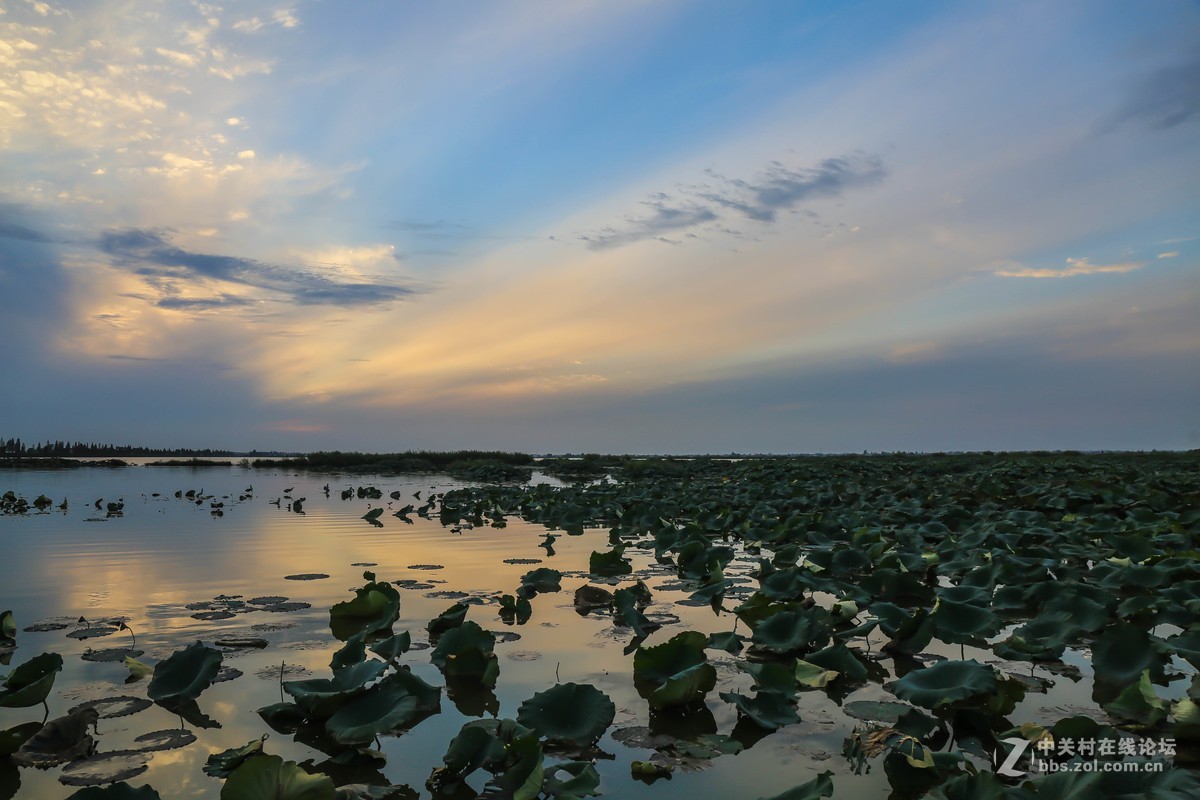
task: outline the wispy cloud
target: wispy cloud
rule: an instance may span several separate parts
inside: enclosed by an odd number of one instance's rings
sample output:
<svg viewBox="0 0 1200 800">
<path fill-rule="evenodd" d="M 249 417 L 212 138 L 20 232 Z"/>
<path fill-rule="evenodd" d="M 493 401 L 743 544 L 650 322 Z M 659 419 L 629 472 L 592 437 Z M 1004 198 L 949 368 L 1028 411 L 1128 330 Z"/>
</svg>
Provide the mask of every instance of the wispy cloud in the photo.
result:
<svg viewBox="0 0 1200 800">
<path fill-rule="evenodd" d="M 1101 132 L 1107 132 L 1126 122 L 1139 122 L 1153 129 L 1165 130 L 1200 118 L 1200 58 L 1195 58 L 1159 69 L 1145 76 L 1127 93 L 1127 97 L 1118 109 L 1099 125 Z"/>
<path fill-rule="evenodd" d="M 666 239 L 663 234 L 682 232 L 721 221 L 733 214 L 763 225 L 773 225 L 781 212 L 795 212 L 803 203 L 840 197 L 850 190 L 880 183 L 888 174 L 878 156 L 855 154 L 825 159 L 812 168 L 793 168 L 773 160 L 753 178 L 729 178 L 711 170 L 706 171 L 710 183 L 676 186 L 678 197 L 665 192 L 657 193 L 641 202 L 652 213 L 629 215 L 621 224 L 577 234 L 576 238 L 586 243 L 590 249 L 601 250 L 651 239 L 677 245 L 677 240 Z M 728 226 L 716 226 L 711 232 L 730 232 Z"/>
<path fill-rule="evenodd" d="M 1180 255 L 1179 251 L 1169 251 L 1167 252 L 1160 253 L 1156 256 L 1159 260 L 1175 258 Z"/>
<path fill-rule="evenodd" d="M 1026 267 L 1019 265 L 1008 265 L 994 270 L 993 274 L 1003 277 L 1022 278 L 1065 278 L 1096 274 L 1128 273 L 1145 266 L 1145 262 L 1126 262 L 1103 265 L 1093 264 L 1086 258 L 1067 258 L 1065 262 L 1069 265 L 1065 268 L 1046 268 Z"/>
<path fill-rule="evenodd" d="M 200 253 L 179 248 L 168 241 L 165 232 L 157 230 L 127 229 L 103 233 L 98 245 L 116 264 L 146 278 L 159 280 L 158 288 L 168 295 L 175 283 L 218 281 L 242 285 L 280 295 L 300 305 L 341 305 L 356 306 L 386 303 L 404 299 L 418 293 L 417 287 L 376 279 L 344 280 L 341 273 L 321 268 L 279 265 L 240 257 Z M 190 298 L 171 295 L 157 299 L 154 304 L 164 308 L 195 309 L 235 304 L 249 305 L 252 301 L 230 295 L 205 298 Z"/>
</svg>

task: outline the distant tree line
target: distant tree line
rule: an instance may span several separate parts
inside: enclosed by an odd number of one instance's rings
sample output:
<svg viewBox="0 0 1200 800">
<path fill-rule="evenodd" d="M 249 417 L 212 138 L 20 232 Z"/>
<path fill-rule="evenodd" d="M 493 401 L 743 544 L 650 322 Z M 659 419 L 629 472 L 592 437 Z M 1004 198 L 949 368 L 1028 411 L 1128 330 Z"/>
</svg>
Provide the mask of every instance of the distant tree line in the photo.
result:
<svg viewBox="0 0 1200 800">
<path fill-rule="evenodd" d="M 92 442 L 50 441 L 27 445 L 19 438 L 0 439 L 0 456 L 9 457 L 66 457 L 83 456 L 110 457 L 207 456 L 211 457 L 220 456 L 241 455 L 233 451 L 212 449 L 164 448 L 151 448 L 129 445 L 101 444 Z M 252 451 L 250 455 L 256 455 L 258 451 Z"/>
</svg>

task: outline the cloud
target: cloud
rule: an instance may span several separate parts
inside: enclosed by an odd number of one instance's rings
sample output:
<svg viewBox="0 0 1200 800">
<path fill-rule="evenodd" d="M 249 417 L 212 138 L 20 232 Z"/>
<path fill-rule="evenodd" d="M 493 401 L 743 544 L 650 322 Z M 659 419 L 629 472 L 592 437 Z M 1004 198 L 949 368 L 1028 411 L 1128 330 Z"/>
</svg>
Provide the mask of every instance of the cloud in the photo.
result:
<svg viewBox="0 0 1200 800">
<path fill-rule="evenodd" d="M 1179 251 L 1167 251 L 1169 252 L 1164 252 L 1157 255 L 1157 259 L 1169 259 L 1178 257 L 1180 255 Z"/>
<path fill-rule="evenodd" d="M 1200 118 L 1200 57 L 1192 60 L 1159 69 L 1145 76 L 1128 92 L 1125 100 L 1115 113 L 1100 124 L 1101 133 L 1108 132 L 1126 122 L 1139 122 L 1157 130 L 1165 130 Z"/>
<path fill-rule="evenodd" d="M 666 239 L 663 234 L 680 232 L 725 220 L 730 212 L 763 225 L 775 224 L 780 212 L 795 211 L 802 203 L 840 197 L 850 190 L 880 183 L 888 174 L 878 156 L 855 154 L 825 159 L 812 168 L 792 168 L 773 160 L 752 179 L 728 178 L 710 170 L 706 172 L 715 183 L 677 187 L 679 199 L 665 192 L 658 192 L 642 202 L 652 213 L 627 217 L 622 224 L 576 235 L 590 250 L 601 250 L 650 239 L 678 245 L 678 240 Z M 741 239 L 742 234 L 723 225 L 711 228 L 711 232 L 731 234 Z"/>
<path fill-rule="evenodd" d="M 1105 265 L 1093 264 L 1086 258 L 1066 258 L 1068 267 L 1064 269 L 1041 268 L 1025 267 L 1017 264 L 1007 265 L 994 270 L 993 274 L 1003 277 L 1026 278 L 1064 278 L 1095 274 L 1131 272 L 1145 266 L 1145 262 L 1127 262 Z"/>
<path fill-rule="evenodd" d="M 150 285 L 171 296 L 159 299 L 154 303 L 162 308 L 191 309 L 209 308 L 221 305 L 250 305 L 253 301 L 230 295 L 206 298 L 190 298 L 173 296 L 178 283 L 190 281 L 218 281 L 237 284 L 281 295 L 300 305 L 337 305 L 358 306 L 386 303 L 408 298 L 419 291 L 414 287 L 381 280 L 346 280 L 326 269 L 270 264 L 247 258 L 193 252 L 175 246 L 166 239 L 163 231 L 135 229 L 104 232 L 99 241 L 99 248 L 113 258 L 115 265 L 129 268 L 136 274 L 148 279 Z"/>
<path fill-rule="evenodd" d="M 48 237 L 36 230 L 20 224 L 0 220 L 0 238 L 4 238 L 20 240 L 32 242 L 47 243 L 51 241 Z"/>
</svg>

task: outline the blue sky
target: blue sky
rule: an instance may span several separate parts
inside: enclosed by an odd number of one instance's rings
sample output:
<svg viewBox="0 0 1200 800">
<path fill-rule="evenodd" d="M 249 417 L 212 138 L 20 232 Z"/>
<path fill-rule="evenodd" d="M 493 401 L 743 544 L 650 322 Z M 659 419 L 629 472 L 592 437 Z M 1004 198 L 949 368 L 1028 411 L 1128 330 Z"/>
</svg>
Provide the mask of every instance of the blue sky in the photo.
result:
<svg viewBox="0 0 1200 800">
<path fill-rule="evenodd" d="M 17 2 L 0 12 L 0 285 L 4 298 L 0 435 L 190 446 L 302 450 L 497 447 L 542 452 L 751 452 L 1200 447 L 1200 229 L 1200 58 L 1200 11 L 1193 3 L 810 3 L 532 2 L 496 4 Z"/>
</svg>

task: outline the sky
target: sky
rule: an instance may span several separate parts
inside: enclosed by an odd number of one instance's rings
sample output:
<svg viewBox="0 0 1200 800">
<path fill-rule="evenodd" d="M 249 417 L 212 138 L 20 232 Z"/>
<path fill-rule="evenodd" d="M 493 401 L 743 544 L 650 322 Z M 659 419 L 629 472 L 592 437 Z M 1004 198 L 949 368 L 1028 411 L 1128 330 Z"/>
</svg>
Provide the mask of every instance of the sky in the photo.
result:
<svg viewBox="0 0 1200 800">
<path fill-rule="evenodd" d="M 0 19 L 0 437 L 101 441 L 165 447 L 309 450 L 501 449 L 540 453 L 771 453 L 1061 449 L 1184 449 L 1200 447 L 1200 33 L 1200 6 L 1192 2 L 688 2 L 237 2 L 4 0 Z"/>
</svg>

